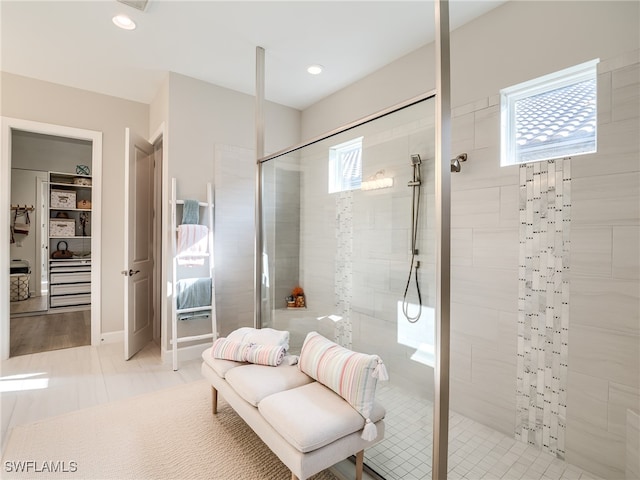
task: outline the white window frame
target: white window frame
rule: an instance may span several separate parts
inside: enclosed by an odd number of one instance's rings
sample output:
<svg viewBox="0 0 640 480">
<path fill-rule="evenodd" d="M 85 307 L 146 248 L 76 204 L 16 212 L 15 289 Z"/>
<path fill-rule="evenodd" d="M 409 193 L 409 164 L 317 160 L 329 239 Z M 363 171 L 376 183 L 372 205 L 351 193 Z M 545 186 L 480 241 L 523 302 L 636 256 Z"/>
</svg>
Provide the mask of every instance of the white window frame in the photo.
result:
<svg viewBox="0 0 640 480">
<path fill-rule="evenodd" d="M 328 189 L 329 193 L 335 193 L 352 190 L 360 189 L 362 178 L 362 148 L 363 136 L 361 136 L 331 147 L 329 150 L 329 162 Z M 347 185 L 346 179 L 342 175 L 343 167 L 342 163 L 345 153 L 353 150 L 357 147 L 360 151 L 360 182 L 356 185 Z"/>
<path fill-rule="evenodd" d="M 593 79 L 597 79 L 597 65 L 600 59 L 595 59 L 575 66 L 509 87 L 500 90 L 501 126 L 501 166 L 508 166 L 568 157 L 569 156 L 586 154 L 595 152 L 597 148 L 597 123 L 596 126 L 594 150 L 567 155 L 556 156 L 552 155 L 545 158 L 524 161 L 516 158 L 516 123 L 515 106 L 517 102 L 523 99 L 582 82 Z"/>
</svg>

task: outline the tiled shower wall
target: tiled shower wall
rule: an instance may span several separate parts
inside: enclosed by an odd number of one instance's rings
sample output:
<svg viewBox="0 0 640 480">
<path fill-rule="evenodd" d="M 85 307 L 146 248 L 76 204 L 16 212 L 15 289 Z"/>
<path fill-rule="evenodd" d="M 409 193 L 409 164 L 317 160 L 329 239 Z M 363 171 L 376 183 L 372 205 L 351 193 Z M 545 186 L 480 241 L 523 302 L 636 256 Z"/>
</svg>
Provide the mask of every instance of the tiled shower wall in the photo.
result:
<svg viewBox="0 0 640 480">
<path fill-rule="evenodd" d="M 624 478 L 627 410 L 640 411 L 640 232 L 639 91 L 639 50 L 617 58 L 601 61 L 598 67 L 598 153 L 574 157 L 571 161 L 571 182 L 569 312 L 567 339 L 565 459 L 605 478 Z M 515 435 L 517 407 L 518 352 L 519 178 L 519 166 L 499 168 L 499 96 L 495 95 L 455 109 L 453 113 L 453 155 L 467 151 L 469 156 L 460 173 L 452 175 L 452 310 L 451 397 L 452 408 L 469 417 L 511 435 Z"/>
</svg>

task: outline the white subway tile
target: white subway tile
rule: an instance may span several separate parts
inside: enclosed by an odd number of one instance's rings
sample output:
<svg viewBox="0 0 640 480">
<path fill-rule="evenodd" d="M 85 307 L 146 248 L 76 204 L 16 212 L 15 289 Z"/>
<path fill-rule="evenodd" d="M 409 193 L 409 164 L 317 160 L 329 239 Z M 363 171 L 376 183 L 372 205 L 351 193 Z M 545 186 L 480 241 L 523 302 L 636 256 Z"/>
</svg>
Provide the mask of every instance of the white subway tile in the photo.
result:
<svg viewBox="0 0 640 480">
<path fill-rule="evenodd" d="M 633 479 L 640 478 L 640 415 L 638 414 L 638 410 L 627 410 L 626 447 L 626 466 L 625 464 L 626 479 Z"/>
<path fill-rule="evenodd" d="M 619 334 L 640 335 L 640 320 L 639 316 L 640 300 L 640 291 L 637 281 L 574 274 L 571 278 L 571 298 L 570 327 L 570 352 L 574 347 L 576 340 L 573 336 L 573 327 L 577 325 L 601 328 L 617 332 Z"/>
<path fill-rule="evenodd" d="M 604 328 L 598 328 L 571 323 L 570 332 L 569 364 L 572 371 L 636 387 L 640 384 L 640 335 L 605 329 L 612 316 L 598 317 Z"/>
<path fill-rule="evenodd" d="M 574 421 L 579 421 L 591 424 L 595 427 L 606 430 L 607 426 L 609 383 L 607 380 L 581 373 L 572 370 L 570 365 L 568 375 L 567 388 L 568 392 L 567 397 L 567 417 L 566 422 L 571 423 Z"/>
<path fill-rule="evenodd" d="M 483 188 L 471 190 L 458 191 L 454 190 L 451 195 L 451 220 L 452 228 L 496 227 L 499 225 L 500 205 L 500 189 L 497 187 L 493 188 Z"/>
<path fill-rule="evenodd" d="M 469 228 L 451 228 L 451 265 L 460 266 L 471 266 L 473 259 L 473 229 Z"/>
<path fill-rule="evenodd" d="M 566 461 L 579 466 L 587 471 L 606 479 L 619 479 L 624 478 L 624 467 L 625 445 L 624 438 L 579 420 L 576 420 L 567 424 L 566 451 Z"/>
<path fill-rule="evenodd" d="M 517 269 L 503 269 L 484 267 L 451 267 L 451 301 L 458 303 L 489 308 L 507 312 L 517 312 L 518 290 Z"/>
<path fill-rule="evenodd" d="M 640 64 L 636 64 L 611 72 L 612 84 L 612 120 L 615 121 L 631 118 L 638 118 L 640 111 Z"/>
<path fill-rule="evenodd" d="M 586 227 L 574 226 L 571 230 L 571 248 L 570 269 L 572 274 L 610 276 L 612 269 L 612 239 L 613 235 L 611 227 Z"/>
<path fill-rule="evenodd" d="M 497 229 L 475 228 L 473 231 L 473 266 L 483 266 L 513 268 L 518 268 L 519 242 L 519 230 L 515 225 L 514 228 L 506 229 Z"/>
<path fill-rule="evenodd" d="M 636 226 L 621 226 L 613 228 L 613 265 L 612 274 L 614 278 L 636 280 L 640 280 L 640 228 L 637 224 Z"/>
<path fill-rule="evenodd" d="M 627 410 L 630 409 L 636 412 L 640 412 L 640 389 L 637 387 L 633 387 L 613 382 L 609 382 L 608 420 L 608 430 L 623 437 L 626 435 L 627 419 Z"/>
<path fill-rule="evenodd" d="M 592 177 L 574 178 L 572 182 L 572 196 L 571 200 L 572 212 L 571 221 L 578 225 L 596 225 L 600 224 L 611 225 L 637 225 L 640 214 L 640 173 L 633 172 L 624 174 L 603 175 L 598 177 Z"/>
<path fill-rule="evenodd" d="M 476 111 L 475 116 L 475 142 L 474 146 L 476 149 L 488 147 L 498 147 L 500 140 L 500 111 L 499 104 L 485 109 Z"/>
</svg>

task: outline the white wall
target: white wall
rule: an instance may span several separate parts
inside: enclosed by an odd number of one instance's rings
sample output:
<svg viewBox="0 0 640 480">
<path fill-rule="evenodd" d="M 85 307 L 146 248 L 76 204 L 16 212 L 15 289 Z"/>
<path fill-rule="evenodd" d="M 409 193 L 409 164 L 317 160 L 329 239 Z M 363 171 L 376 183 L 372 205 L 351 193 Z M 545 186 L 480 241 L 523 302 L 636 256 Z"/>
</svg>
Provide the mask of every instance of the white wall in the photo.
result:
<svg viewBox="0 0 640 480">
<path fill-rule="evenodd" d="M 216 279 L 219 331 L 224 335 L 235 327 L 253 324 L 253 270 L 255 163 L 255 102 L 254 97 L 172 72 L 151 108 L 153 115 L 152 124 L 159 124 L 164 120 L 166 128 L 165 145 L 168 156 L 167 182 L 176 177 L 178 198 L 206 200 L 206 182 L 213 183 L 216 190 L 215 229 Z M 265 152 L 272 152 L 299 142 L 300 114 L 297 110 L 267 102 L 265 110 L 266 123 Z M 205 321 L 191 320 L 181 327 L 190 330 L 189 334 L 201 333 L 210 328 Z M 171 260 L 168 256 L 167 279 L 172 277 Z M 167 227 L 165 241 L 170 243 L 171 233 Z M 186 330 L 178 335 L 187 335 Z M 170 301 L 166 307 L 170 312 Z"/>
<path fill-rule="evenodd" d="M 2 95 L 1 112 L 3 116 L 103 132 L 103 149 L 102 248 L 102 333 L 123 330 L 123 278 L 120 272 L 123 262 L 124 248 L 123 243 L 124 221 L 124 133 L 126 126 L 143 133 L 149 131 L 149 106 L 127 100 L 2 72 Z"/>
</svg>

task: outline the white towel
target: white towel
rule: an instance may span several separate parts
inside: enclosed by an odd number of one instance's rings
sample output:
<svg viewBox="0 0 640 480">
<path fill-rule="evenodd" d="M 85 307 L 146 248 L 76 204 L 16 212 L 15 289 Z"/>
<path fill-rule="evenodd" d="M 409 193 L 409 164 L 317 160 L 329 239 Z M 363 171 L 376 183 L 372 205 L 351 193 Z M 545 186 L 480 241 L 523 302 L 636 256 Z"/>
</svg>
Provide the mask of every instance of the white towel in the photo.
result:
<svg viewBox="0 0 640 480">
<path fill-rule="evenodd" d="M 265 328 L 257 329 L 250 327 L 241 327 L 227 335 L 227 340 L 242 343 L 252 343 L 260 345 L 283 346 L 288 352 L 289 346 L 289 331 L 281 331 L 270 328 Z"/>
<path fill-rule="evenodd" d="M 177 255 L 177 261 L 179 265 L 195 266 L 204 265 L 205 259 L 208 249 L 208 227 L 196 224 L 184 224 L 178 226 Z"/>
</svg>

